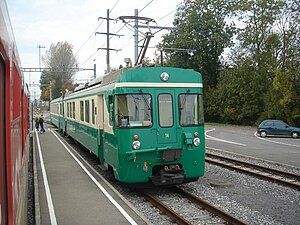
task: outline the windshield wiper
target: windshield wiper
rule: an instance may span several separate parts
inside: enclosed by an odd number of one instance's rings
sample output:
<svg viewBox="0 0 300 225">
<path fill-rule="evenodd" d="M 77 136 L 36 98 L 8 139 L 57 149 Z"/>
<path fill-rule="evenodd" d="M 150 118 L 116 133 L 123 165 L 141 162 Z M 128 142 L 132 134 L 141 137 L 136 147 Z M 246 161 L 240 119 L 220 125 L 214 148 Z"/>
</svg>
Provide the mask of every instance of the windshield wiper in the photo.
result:
<svg viewBox="0 0 300 225">
<path fill-rule="evenodd" d="M 186 95 L 190 92 L 189 88 L 186 93 L 185 95 L 184 93 L 184 97 L 182 101 L 182 107 L 180 107 L 180 110 L 183 110 L 185 108 L 183 106 L 185 105 L 187 98 L 188 95 Z"/>
<path fill-rule="evenodd" d="M 142 95 L 144 101 L 146 105 L 148 110 L 151 110 L 151 108 L 142 90 L 140 89 L 139 88 L 139 92 L 143 94 Z"/>
</svg>

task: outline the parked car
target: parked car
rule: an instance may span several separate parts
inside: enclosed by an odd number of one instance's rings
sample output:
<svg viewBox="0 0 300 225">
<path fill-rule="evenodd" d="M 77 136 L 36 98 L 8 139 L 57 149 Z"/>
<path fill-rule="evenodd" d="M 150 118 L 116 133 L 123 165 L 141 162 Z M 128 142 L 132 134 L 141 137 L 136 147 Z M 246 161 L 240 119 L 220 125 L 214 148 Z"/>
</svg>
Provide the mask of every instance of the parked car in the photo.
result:
<svg viewBox="0 0 300 225">
<path fill-rule="evenodd" d="M 257 129 L 257 133 L 262 137 L 264 138 L 268 136 L 269 135 L 278 135 L 287 136 L 295 138 L 298 138 L 300 134 L 300 128 L 290 126 L 284 122 L 280 120 L 265 120 L 261 122 Z"/>
</svg>

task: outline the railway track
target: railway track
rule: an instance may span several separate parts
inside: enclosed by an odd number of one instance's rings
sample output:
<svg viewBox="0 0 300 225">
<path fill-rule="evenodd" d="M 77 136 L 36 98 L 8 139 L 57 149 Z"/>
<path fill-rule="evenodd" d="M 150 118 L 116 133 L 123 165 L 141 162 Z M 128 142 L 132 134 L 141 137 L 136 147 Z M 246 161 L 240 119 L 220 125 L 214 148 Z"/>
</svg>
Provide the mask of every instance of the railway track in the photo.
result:
<svg viewBox="0 0 300 225">
<path fill-rule="evenodd" d="M 142 196 L 146 198 L 150 203 L 159 209 L 163 213 L 170 217 L 174 222 L 180 225 L 205 224 L 222 224 L 243 225 L 247 224 L 243 221 L 237 219 L 223 211 L 208 203 L 196 196 L 178 187 L 174 187 L 169 189 L 167 194 L 162 197 L 158 197 L 158 196 L 148 192 L 141 192 Z M 172 192 L 171 196 L 166 196 L 170 191 Z M 176 200 L 177 198 L 181 198 L 181 200 Z"/>
<path fill-rule="evenodd" d="M 298 190 L 300 190 L 300 177 L 299 175 L 286 172 L 257 165 L 250 163 L 218 155 L 217 155 L 210 153 L 206 153 L 206 162 L 226 168 L 244 173 L 253 176 L 273 182 L 282 185 Z"/>
</svg>

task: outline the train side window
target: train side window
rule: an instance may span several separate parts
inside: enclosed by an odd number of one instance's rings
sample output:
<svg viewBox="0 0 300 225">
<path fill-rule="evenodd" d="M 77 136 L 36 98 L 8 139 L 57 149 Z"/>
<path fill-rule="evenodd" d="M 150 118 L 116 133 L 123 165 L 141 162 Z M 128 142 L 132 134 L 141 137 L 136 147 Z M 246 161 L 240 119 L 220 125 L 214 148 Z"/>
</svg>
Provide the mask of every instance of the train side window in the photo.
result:
<svg viewBox="0 0 300 225">
<path fill-rule="evenodd" d="M 72 118 L 72 102 L 70 102 L 69 105 L 69 117 Z"/>
<path fill-rule="evenodd" d="M 62 103 L 62 116 L 66 115 L 65 114 L 65 103 Z"/>
<path fill-rule="evenodd" d="M 80 101 L 80 120 L 83 121 L 84 121 L 84 102 L 82 101 Z"/>
<path fill-rule="evenodd" d="M 92 99 L 92 124 L 95 124 L 95 108 L 94 99 Z"/>
<path fill-rule="evenodd" d="M 114 118 L 113 114 L 114 116 L 113 107 L 113 97 L 111 94 L 108 98 L 109 108 L 109 125 L 112 126 L 113 126 L 113 116 Z"/>
<path fill-rule="evenodd" d="M 21 78 L 19 74 L 16 66 L 14 64 L 13 66 L 13 85 L 14 89 L 13 94 L 13 104 L 12 111 L 13 119 L 14 119 L 20 116 L 21 108 L 21 87 L 22 83 Z"/>
<path fill-rule="evenodd" d="M 90 111 L 89 104 L 89 100 L 86 100 L 85 103 L 85 122 L 89 123 L 90 121 Z"/>
<path fill-rule="evenodd" d="M 75 102 L 71 103 L 73 104 L 73 110 L 72 108 L 73 113 L 73 117 L 75 120 Z"/>
</svg>

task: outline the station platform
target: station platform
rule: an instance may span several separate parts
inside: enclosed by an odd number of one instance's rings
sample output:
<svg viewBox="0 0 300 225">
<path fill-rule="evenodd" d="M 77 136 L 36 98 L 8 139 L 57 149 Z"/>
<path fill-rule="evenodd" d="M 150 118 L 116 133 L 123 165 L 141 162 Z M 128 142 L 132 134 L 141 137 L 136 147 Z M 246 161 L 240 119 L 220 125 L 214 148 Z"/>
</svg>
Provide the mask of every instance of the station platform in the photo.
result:
<svg viewBox="0 0 300 225">
<path fill-rule="evenodd" d="M 35 215 L 36 225 L 54 225 L 58 224 L 65 225 L 98 225 L 151 224 L 129 203 L 98 173 L 79 156 L 70 145 L 68 145 L 51 125 L 47 125 L 45 133 L 41 134 L 35 131 L 34 138 L 33 152 L 35 184 Z"/>
</svg>

